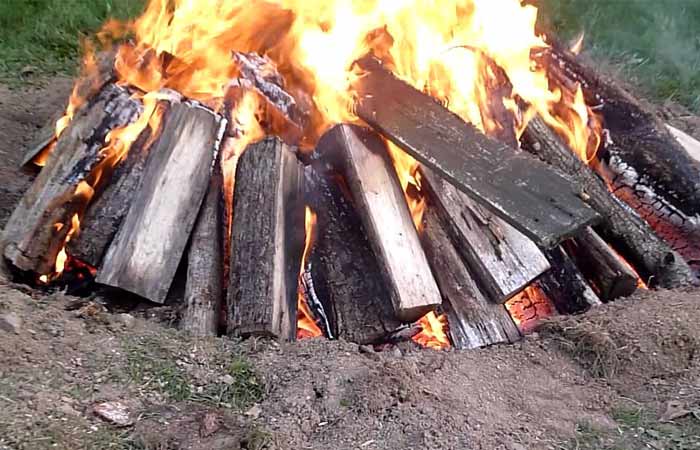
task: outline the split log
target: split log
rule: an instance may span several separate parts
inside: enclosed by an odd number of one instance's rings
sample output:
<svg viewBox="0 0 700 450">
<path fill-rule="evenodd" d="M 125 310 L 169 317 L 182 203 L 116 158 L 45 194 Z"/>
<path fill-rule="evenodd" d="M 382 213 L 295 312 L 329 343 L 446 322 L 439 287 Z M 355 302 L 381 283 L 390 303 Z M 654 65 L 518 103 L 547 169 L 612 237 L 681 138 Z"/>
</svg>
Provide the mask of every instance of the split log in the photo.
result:
<svg viewBox="0 0 700 450">
<path fill-rule="evenodd" d="M 646 222 L 610 193 L 601 179 L 594 174 L 554 133 L 538 116 L 530 122 L 523 136 L 523 144 L 525 148 L 570 176 L 573 184 L 590 206 L 598 212 L 603 218 L 600 228 L 607 241 L 619 243 L 623 254 L 629 257 L 633 265 L 643 271 L 645 275 L 653 276 L 655 283 L 662 287 L 671 288 L 692 282 L 694 277 L 690 268 L 683 258 L 656 235 Z"/>
<path fill-rule="evenodd" d="M 503 303 L 549 269 L 550 265 L 541 250 L 531 240 L 497 217 L 485 210 L 456 188 L 438 177 L 429 169 L 422 167 L 422 185 L 426 190 L 462 258 L 466 261 L 479 284 L 493 303 Z"/>
<path fill-rule="evenodd" d="M 570 256 L 576 263 L 586 278 L 592 281 L 592 286 L 603 300 L 610 301 L 620 297 L 630 296 L 637 289 L 638 277 L 626 262 L 622 260 L 596 232 L 590 228 L 585 230 L 565 246 Z"/>
<path fill-rule="evenodd" d="M 65 110 L 61 109 L 51 116 L 45 125 L 39 130 L 34 138 L 27 147 L 19 167 L 26 169 L 44 166 L 50 152 L 56 141 L 56 123 L 62 116 Z"/>
<path fill-rule="evenodd" d="M 55 149 L 49 157 L 46 165 L 15 209 L 5 228 L 2 239 L 5 243 L 4 255 L 13 265 L 22 270 L 45 274 L 52 272 L 56 257 L 63 246 L 74 216 L 83 212 L 92 195 L 90 179 L 93 170 L 101 160 L 100 150 L 104 147 L 107 134 L 113 129 L 124 126 L 136 119 L 142 108 L 139 102 L 131 99 L 128 90 L 109 84 L 92 101 L 77 113 L 71 124 L 62 134 Z"/>
<path fill-rule="evenodd" d="M 184 300 L 185 306 L 181 322 L 181 328 L 196 336 L 217 336 L 224 289 L 224 271 L 223 254 L 224 246 L 223 203 L 223 174 L 221 168 L 217 163 L 212 174 L 208 192 L 203 203 L 190 240 L 188 255 L 188 262 Z"/>
<path fill-rule="evenodd" d="M 390 292 L 396 316 L 404 322 L 411 322 L 419 318 L 441 302 L 440 294 L 428 264 L 396 173 L 391 163 L 386 146 L 379 136 L 364 128 L 347 125 L 338 125 L 329 130 L 319 141 L 318 148 L 320 153 L 326 153 L 337 159 L 349 187 L 383 275 Z"/>
<path fill-rule="evenodd" d="M 665 125 L 671 134 L 676 140 L 686 151 L 689 157 L 700 163 L 700 142 L 693 137 L 682 131 L 668 124 Z"/>
<path fill-rule="evenodd" d="M 235 180 L 233 220 L 231 242 L 231 264 L 227 298 L 228 316 L 228 331 L 229 335 L 272 337 L 290 341 L 294 340 L 296 335 L 297 288 L 304 243 L 303 169 L 291 148 L 275 138 L 267 138 L 262 141 L 248 146 L 238 162 Z"/>
<path fill-rule="evenodd" d="M 209 184 L 211 168 L 217 153 L 225 122 L 220 116 L 197 104 L 191 103 L 180 103 L 173 106 L 163 118 L 162 132 L 151 148 L 137 196 L 132 199 L 130 207 L 99 268 L 96 282 L 125 290 L 157 303 L 164 303 L 178 265 L 183 255 L 190 235 Z"/>
<path fill-rule="evenodd" d="M 314 282 L 315 290 L 330 320 L 332 334 L 348 341 L 364 344 L 380 342 L 402 325 L 394 314 L 390 293 L 381 274 L 380 263 L 372 250 L 360 217 L 349 195 L 349 189 L 340 175 L 329 172 L 317 163 L 306 168 L 306 191 L 307 203 L 317 215 L 317 235 L 309 258 L 310 272 Z"/>
<path fill-rule="evenodd" d="M 567 180 L 545 165 L 530 156 L 491 139 L 429 97 L 395 77 L 378 62 L 366 58 L 359 65 L 368 72 L 359 79 L 356 87 L 360 96 L 355 109 L 361 118 L 438 175 L 444 178 L 540 245 L 549 249 L 597 220 L 597 214 L 578 198 Z"/>
<path fill-rule="evenodd" d="M 434 206 L 428 205 L 423 220 L 424 227 L 421 237 L 425 251 L 440 289 L 443 299 L 443 306 L 448 318 L 450 338 L 454 346 L 459 349 L 471 349 L 501 343 L 515 342 L 520 339 L 520 334 L 504 305 L 490 303 L 482 293 L 453 245 L 444 226 L 439 214 Z"/>
<path fill-rule="evenodd" d="M 601 301 L 573 262 L 560 246 L 546 253 L 552 266 L 551 270 L 536 283 L 550 300 L 560 314 L 574 314 L 586 311 L 591 307 L 602 305 Z"/>
</svg>

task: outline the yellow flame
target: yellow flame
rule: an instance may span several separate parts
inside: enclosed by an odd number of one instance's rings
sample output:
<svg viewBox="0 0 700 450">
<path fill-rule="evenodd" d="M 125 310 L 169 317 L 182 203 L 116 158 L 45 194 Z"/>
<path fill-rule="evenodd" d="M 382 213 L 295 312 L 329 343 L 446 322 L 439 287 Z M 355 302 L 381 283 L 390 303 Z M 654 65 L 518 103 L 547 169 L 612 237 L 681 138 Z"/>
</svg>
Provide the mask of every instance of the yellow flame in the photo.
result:
<svg viewBox="0 0 700 450">
<path fill-rule="evenodd" d="M 314 320 L 306 299 L 303 293 L 303 289 L 299 288 L 298 293 L 297 334 L 297 339 L 302 339 L 312 337 L 318 337 L 324 335 Z M 299 279 L 303 276 L 310 251 L 313 246 L 315 232 L 317 223 L 317 215 L 307 206 L 305 210 L 305 246 L 302 258 Z"/>
<path fill-rule="evenodd" d="M 433 310 L 420 319 L 418 323 L 422 331 L 413 337 L 413 341 L 424 347 L 436 349 L 437 350 L 450 348 L 451 344 L 446 332 L 447 328 L 447 317 L 442 313 L 439 317 Z"/>
</svg>

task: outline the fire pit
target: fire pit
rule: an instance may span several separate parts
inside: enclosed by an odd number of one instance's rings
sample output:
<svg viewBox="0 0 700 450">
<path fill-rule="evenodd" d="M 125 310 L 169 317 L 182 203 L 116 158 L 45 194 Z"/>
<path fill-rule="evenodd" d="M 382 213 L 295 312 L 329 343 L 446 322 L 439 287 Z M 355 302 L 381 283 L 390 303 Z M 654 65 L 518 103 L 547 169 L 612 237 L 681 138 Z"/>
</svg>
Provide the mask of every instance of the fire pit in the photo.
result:
<svg viewBox="0 0 700 450">
<path fill-rule="evenodd" d="M 515 341 L 550 315 L 576 313 L 644 288 L 671 288 L 695 282 L 700 264 L 700 163 L 675 140 L 661 121 L 625 91 L 584 65 L 571 50 L 535 32 L 536 9 L 514 0 L 453 0 L 438 9 L 422 2 L 332 2 L 311 10 L 296 2 L 199 2 L 151 0 L 143 15 L 132 24 L 109 22 L 98 36 L 100 51 L 89 50 L 64 116 L 30 150 L 24 163 L 40 171 L 4 229 L 0 249 L 14 276 L 36 286 L 134 294 L 153 303 L 177 306 L 183 328 L 198 335 L 266 336 L 289 341 L 323 335 L 369 345 L 410 339 L 426 347 L 465 349 Z"/>
</svg>

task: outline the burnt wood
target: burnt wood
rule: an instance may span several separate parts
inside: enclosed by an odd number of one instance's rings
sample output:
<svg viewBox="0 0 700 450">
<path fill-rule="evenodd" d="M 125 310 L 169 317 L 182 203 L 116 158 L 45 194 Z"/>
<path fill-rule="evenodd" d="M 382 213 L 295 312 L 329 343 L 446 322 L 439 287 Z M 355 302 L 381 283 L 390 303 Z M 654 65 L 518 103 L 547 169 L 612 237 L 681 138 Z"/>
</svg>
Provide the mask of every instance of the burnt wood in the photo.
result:
<svg viewBox="0 0 700 450">
<path fill-rule="evenodd" d="M 549 272 L 539 279 L 537 284 L 553 304 L 560 314 L 576 314 L 602 304 L 600 299 L 590 286 L 580 271 L 562 248 L 558 247 L 547 252 L 548 258 L 552 267 Z"/>
<path fill-rule="evenodd" d="M 422 167 L 422 187 L 426 190 L 462 258 L 466 261 L 479 284 L 492 302 L 503 303 L 517 293 L 550 268 L 549 262 L 536 244 L 515 229 L 474 202 L 466 195 L 444 180 L 438 177 L 429 169 Z"/>
<path fill-rule="evenodd" d="M 416 320 L 441 302 L 439 290 L 432 275 L 396 173 L 391 163 L 386 146 L 380 137 L 366 128 L 348 125 L 336 125 L 319 140 L 318 151 L 322 154 L 327 153 L 336 159 L 352 193 L 353 199 L 375 254 L 379 261 L 379 267 L 389 290 L 396 315 L 401 321 L 408 322 Z"/>
<path fill-rule="evenodd" d="M 13 265 L 22 270 L 45 274 L 51 273 L 57 256 L 70 229 L 73 216 L 83 212 L 92 195 L 91 174 L 102 158 L 100 151 L 105 145 L 106 136 L 111 130 L 125 126 L 137 118 L 142 109 L 138 101 L 131 99 L 128 91 L 110 83 L 87 105 L 78 112 L 70 125 L 63 133 L 58 141 L 55 150 L 50 154 L 45 166 L 16 207 L 5 228 L 2 240 L 5 244 L 4 255 Z"/>
<path fill-rule="evenodd" d="M 569 255 L 576 263 L 586 278 L 592 281 L 592 285 L 602 300 L 609 301 L 621 297 L 629 296 L 637 290 L 637 276 L 629 266 L 610 247 L 595 231 L 589 228 L 580 233 L 572 242 L 567 242 L 565 246 Z"/>
<path fill-rule="evenodd" d="M 157 303 L 164 302 L 185 249 L 210 181 L 211 168 L 218 149 L 225 122 L 220 116 L 195 103 L 180 103 L 172 106 L 163 119 L 162 132 L 150 150 L 137 195 L 131 201 L 130 207 L 98 270 L 96 282 L 131 292 Z"/>
<path fill-rule="evenodd" d="M 309 258 L 310 272 L 314 282 L 315 290 L 329 318 L 333 335 L 351 342 L 366 344 L 382 342 L 388 335 L 401 326 L 393 311 L 391 294 L 381 274 L 380 264 L 371 247 L 361 219 L 352 202 L 348 188 L 340 175 L 325 169 L 318 163 L 306 168 L 306 193 L 307 203 L 317 215 L 317 233 L 315 242 Z"/>
<path fill-rule="evenodd" d="M 220 165 L 216 164 L 212 174 L 209 188 L 190 239 L 187 261 L 187 272 L 184 298 L 185 308 L 182 315 L 181 328 L 196 336 L 213 336 L 217 335 L 224 290 L 223 235 L 224 229 L 223 220 L 223 175 Z"/>
<path fill-rule="evenodd" d="M 647 275 L 655 278 L 651 282 L 662 287 L 670 288 L 693 282 L 694 277 L 690 268 L 680 255 L 656 235 L 652 229 L 633 211 L 610 193 L 602 180 L 571 151 L 540 118 L 536 116 L 528 125 L 522 137 L 524 148 L 533 153 L 571 177 L 572 183 L 590 206 L 598 212 L 603 219 L 600 229 L 607 241 L 619 243 L 620 249 L 631 261 L 633 265 Z"/>
<path fill-rule="evenodd" d="M 543 247 L 552 247 L 596 221 L 599 216 L 584 204 L 572 189 L 569 182 L 557 173 L 530 156 L 491 139 L 432 99 L 394 76 L 376 61 L 365 58 L 359 65 L 368 72 L 355 83 L 359 96 L 355 110 L 361 118 L 415 158 Z"/>
<path fill-rule="evenodd" d="M 457 349 L 471 349 L 501 343 L 515 342 L 520 339 L 520 333 L 505 307 L 488 301 L 479 288 L 454 246 L 435 207 L 429 205 L 423 217 L 424 228 L 421 237 L 424 248 L 443 297 L 443 306 L 448 318 L 450 339 Z"/>
<path fill-rule="evenodd" d="M 228 320 L 227 328 L 230 335 L 272 337 L 290 341 L 295 340 L 297 313 L 297 289 L 304 244 L 303 170 L 292 149 L 276 138 L 267 138 L 248 147 L 240 158 L 236 170 L 231 247 L 230 277 L 227 298 Z"/>
</svg>

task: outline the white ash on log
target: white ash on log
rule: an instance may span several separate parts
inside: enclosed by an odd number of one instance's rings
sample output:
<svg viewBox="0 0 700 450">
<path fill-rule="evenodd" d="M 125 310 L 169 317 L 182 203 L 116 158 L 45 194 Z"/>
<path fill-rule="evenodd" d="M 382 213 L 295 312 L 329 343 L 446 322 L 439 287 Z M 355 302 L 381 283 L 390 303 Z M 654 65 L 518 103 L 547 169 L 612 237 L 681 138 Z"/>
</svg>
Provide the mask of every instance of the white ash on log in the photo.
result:
<svg viewBox="0 0 700 450">
<path fill-rule="evenodd" d="M 201 205 L 209 185 L 211 170 L 226 123 L 220 116 L 196 103 L 185 102 L 173 105 L 163 118 L 162 132 L 151 148 L 142 177 L 142 181 L 118 232 L 112 241 L 98 270 L 96 282 L 131 292 L 157 303 L 164 303 L 179 263 L 183 255 Z"/>
<path fill-rule="evenodd" d="M 569 176 L 572 182 L 588 204 L 600 214 L 603 220 L 599 227 L 607 241 L 619 243 L 624 254 L 630 258 L 632 263 L 646 274 L 655 277 L 653 281 L 661 287 L 670 288 L 693 282 L 694 278 L 692 271 L 682 257 L 656 235 L 649 225 L 645 222 L 633 211 L 610 193 L 602 180 L 587 167 L 554 133 L 541 118 L 535 117 L 528 125 L 522 138 L 524 147 Z"/>
<path fill-rule="evenodd" d="M 181 328 L 196 336 L 216 336 L 218 331 L 224 291 L 224 266 L 223 177 L 221 166 L 217 162 L 213 171 L 208 191 L 200 210 L 198 218 L 191 236 L 187 256 L 187 271 L 184 298 L 185 307 L 181 319 Z"/>
<path fill-rule="evenodd" d="M 426 190 L 461 256 L 465 260 L 484 291 L 492 302 L 503 303 L 522 290 L 538 277 L 549 269 L 550 265 L 543 253 L 532 241 L 502 220 L 487 211 L 453 186 L 437 176 L 429 169 L 422 167 L 422 185 Z"/>
<path fill-rule="evenodd" d="M 320 139 L 317 149 L 318 153 L 330 155 L 337 160 L 352 193 L 353 199 L 375 254 L 378 258 L 381 272 L 389 289 L 396 316 L 404 322 L 413 322 L 441 303 L 440 293 L 429 267 L 397 176 L 390 160 L 386 146 L 379 136 L 367 129 L 349 125 L 336 125 Z"/>
<path fill-rule="evenodd" d="M 234 204 L 231 243 L 230 277 L 227 296 L 227 334 L 241 336 L 267 336 L 289 341 L 294 340 L 296 335 L 297 289 L 304 242 L 303 169 L 292 149 L 276 138 L 267 138 L 257 143 L 249 145 L 238 162 L 233 200 Z"/>
<path fill-rule="evenodd" d="M 477 285 L 455 247 L 446 230 L 437 208 L 429 204 L 424 214 L 423 221 L 424 228 L 421 237 L 424 248 L 443 297 L 443 306 L 448 318 L 450 339 L 457 349 L 471 349 L 501 343 L 515 342 L 520 339 L 520 333 L 505 307 L 488 301 Z"/>
<path fill-rule="evenodd" d="M 626 297 L 637 291 L 638 277 L 629 266 L 618 254 L 614 252 L 606 242 L 593 230 L 589 228 L 580 233 L 575 239 L 565 245 L 569 255 L 576 263 L 586 278 L 592 281 L 593 286 L 603 300 L 610 301 L 620 297 Z"/>
<path fill-rule="evenodd" d="M 103 157 L 99 151 L 105 146 L 106 135 L 111 131 L 128 124 L 137 118 L 142 108 L 140 102 L 132 99 L 128 91 L 110 83 L 77 113 L 70 125 L 63 133 L 44 167 L 15 209 L 6 226 L 1 240 L 4 244 L 4 255 L 16 268 L 41 274 L 52 273 L 57 255 L 63 246 L 74 216 L 83 212 L 93 193 L 90 183 L 93 171 Z"/>
<path fill-rule="evenodd" d="M 349 189 L 340 175 L 322 168 L 320 162 L 306 168 L 306 189 L 307 203 L 317 215 L 317 234 L 309 259 L 310 267 L 309 272 L 313 280 L 315 291 L 328 315 L 333 335 L 351 342 L 366 344 L 382 342 L 388 335 L 402 325 L 394 313 L 390 293 L 381 274 L 380 264 L 371 247 L 361 220 L 350 197 Z"/>
<path fill-rule="evenodd" d="M 541 246 L 550 248 L 598 220 L 598 215 L 580 200 L 567 180 L 541 162 L 524 153 L 489 138 L 435 101 L 397 78 L 376 60 L 364 58 L 359 66 L 368 72 L 357 81 L 358 99 L 356 106 L 357 115 L 423 164 L 480 203 Z"/>
<path fill-rule="evenodd" d="M 560 246 L 547 252 L 552 268 L 548 273 L 537 281 L 537 285 L 553 304 L 559 314 L 574 314 L 584 312 L 592 307 L 602 305 L 601 300 L 591 287 L 578 268 Z"/>
</svg>

